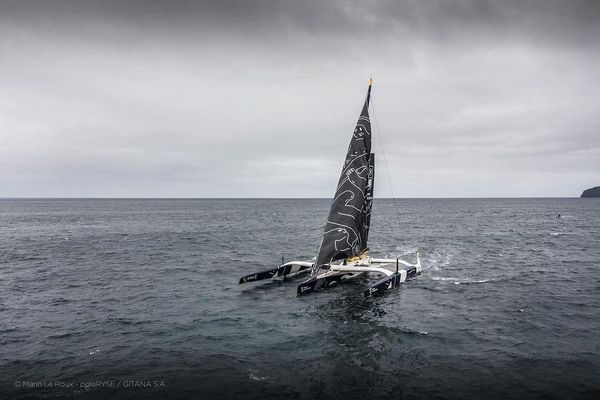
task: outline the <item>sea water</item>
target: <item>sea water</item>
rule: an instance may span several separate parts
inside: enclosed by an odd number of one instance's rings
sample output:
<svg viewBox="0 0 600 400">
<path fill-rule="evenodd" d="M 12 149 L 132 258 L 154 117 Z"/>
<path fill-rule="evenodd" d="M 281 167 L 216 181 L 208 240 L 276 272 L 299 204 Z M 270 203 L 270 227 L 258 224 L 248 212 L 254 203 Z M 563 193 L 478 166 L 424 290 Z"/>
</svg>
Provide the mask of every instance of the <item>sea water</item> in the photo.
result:
<svg viewBox="0 0 600 400">
<path fill-rule="evenodd" d="M 297 299 L 296 282 L 269 282 L 238 285 L 238 277 L 291 260 L 309 260 L 315 256 L 330 201 L 325 199 L 148 200 L 74 199 L 0 199 L 0 398 L 241 398 L 248 399 L 483 398 L 598 398 L 600 393 L 600 199 L 375 199 L 369 245 L 372 256 L 401 257 L 413 262 L 419 250 L 424 268 L 422 275 L 375 299 L 361 298 L 369 280 L 361 279 Z"/>
</svg>

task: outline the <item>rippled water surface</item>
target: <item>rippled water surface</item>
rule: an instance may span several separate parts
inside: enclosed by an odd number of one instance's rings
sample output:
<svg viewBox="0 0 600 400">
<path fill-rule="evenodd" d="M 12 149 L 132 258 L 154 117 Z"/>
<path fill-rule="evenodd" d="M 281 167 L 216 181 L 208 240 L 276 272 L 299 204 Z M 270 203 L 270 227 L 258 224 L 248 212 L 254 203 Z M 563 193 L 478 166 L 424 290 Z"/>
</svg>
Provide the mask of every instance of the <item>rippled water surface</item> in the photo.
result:
<svg viewBox="0 0 600 400">
<path fill-rule="evenodd" d="M 600 199 L 481 199 L 397 200 L 398 216 L 391 200 L 375 199 L 370 246 L 372 255 L 395 257 L 402 254 L 411 261 L 419 248 L 425 270 L 422 275 L 381 297 L 364 301 L 360 294 L 369 281 L 361 280 L 301 298 L 295 297 L 296 282 L 237 285 L 238 276 L 279 264 L 282 252 L 286 260 L 314 258 L 329 200 L 34 200 L 0 199 L 0 398 L 261 398 L 335 399 L 400 398 L 600 398 Z"/>
</svg>

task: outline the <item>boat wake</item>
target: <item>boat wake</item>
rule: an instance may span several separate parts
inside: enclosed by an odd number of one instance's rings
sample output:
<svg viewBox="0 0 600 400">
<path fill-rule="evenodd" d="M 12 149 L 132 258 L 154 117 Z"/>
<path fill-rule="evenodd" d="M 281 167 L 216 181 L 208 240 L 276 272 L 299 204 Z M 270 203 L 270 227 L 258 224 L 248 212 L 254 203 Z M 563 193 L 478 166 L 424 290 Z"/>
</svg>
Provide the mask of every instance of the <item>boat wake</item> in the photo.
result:
<svg viewBox="0 0 600 400">
<path fill-rule="evenodd" d="M 496 280 L 490 279 L 484 279 L 480 280 L 474 280 L 458 281 L 452 282 L 456 285 L 464 284 L 467 285 L 484 283 L 493 282 Z"/>
</svg>

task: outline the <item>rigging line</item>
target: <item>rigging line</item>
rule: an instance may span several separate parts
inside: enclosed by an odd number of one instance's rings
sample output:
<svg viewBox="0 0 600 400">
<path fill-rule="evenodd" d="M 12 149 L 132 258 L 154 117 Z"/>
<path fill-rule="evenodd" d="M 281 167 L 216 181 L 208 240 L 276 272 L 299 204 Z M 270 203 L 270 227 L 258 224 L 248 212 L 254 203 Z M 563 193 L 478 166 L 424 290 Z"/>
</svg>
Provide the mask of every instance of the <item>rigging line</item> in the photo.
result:
<svg viewBox="0 0 600 400">
<path fill-rule="evenodd" d="M 371 106 L 373 113 L 377 135 L 381 149 L 382 157 L 383 157 L 389 184 L 392 196 L 393 203 L 396 216 L 399 226 L 400 224 L 400 218 L 396 202 L 396 198 L 394 192 L 390 173 L 386 157 L 385 156 L 384 147 L 382 141 L 382 136 L 380 132 L 378 121 L 376 116 L 375 109 L 373 102 L 373 97 L 371 94 Z"/>
</svg>

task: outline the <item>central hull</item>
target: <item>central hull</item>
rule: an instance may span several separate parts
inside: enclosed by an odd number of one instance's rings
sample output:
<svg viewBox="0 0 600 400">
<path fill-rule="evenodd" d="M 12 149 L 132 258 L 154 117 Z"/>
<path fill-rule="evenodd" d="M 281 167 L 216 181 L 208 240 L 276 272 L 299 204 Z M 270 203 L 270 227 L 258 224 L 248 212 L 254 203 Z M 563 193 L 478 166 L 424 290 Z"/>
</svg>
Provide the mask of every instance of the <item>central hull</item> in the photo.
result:
<svg viewBox="0 0 600 400">
<path fill-rule="evenodd" d="M 419 254 L 417 254 L 417 264 L 412 264 L 404 260 L 396 259 L 380 259 L 368 257 L 361 258 L 351 263 L 345 263 L 333 264 L 329 266 L 328 270 L 316 276 L 311 277 L 297 286 L 297 295 L 301 296 L 314 291 L 328 288 L 344 281 L 352 279 L 368 273 L 383 276 L 383 278 L 370 285 L 363 293 L 365 297 L 370 297 L 397 286 L 408 279 L 416 276 L 420 274 L 422 269 Z"/>
</svg>

